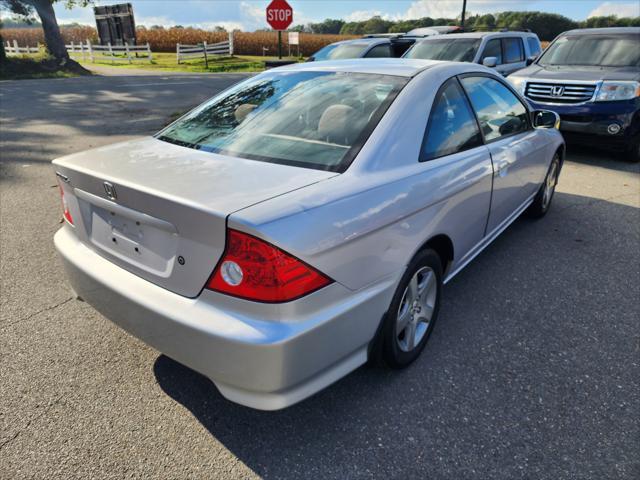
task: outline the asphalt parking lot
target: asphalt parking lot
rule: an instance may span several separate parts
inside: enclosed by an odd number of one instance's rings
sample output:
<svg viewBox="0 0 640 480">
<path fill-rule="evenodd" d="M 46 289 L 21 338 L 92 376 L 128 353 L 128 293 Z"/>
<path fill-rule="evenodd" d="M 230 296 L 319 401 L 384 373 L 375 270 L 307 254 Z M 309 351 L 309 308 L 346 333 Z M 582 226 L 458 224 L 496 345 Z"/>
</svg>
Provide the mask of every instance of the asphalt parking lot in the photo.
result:
<svg viewBox="0 0 640 480">
<path fill-rule="evenodd" d="M 106 77 L 0 82 L 0 478 L 266 478 L 592 479 L 640 479 L 640 166 L 600 151 L 571 148 L 550 213 L 542 221 L 519 220 L 446 287 L 440 319 L 428 347 L 416 363 L 400 373 L 365 366 L 314 397 L 282 412 L 258 412 L 227 402 L 206 379 L 153 350 L 109 323 L 88 305 L 71 299 L 51 240 L 62 219 L 51 158 L 156 131 L 172 114 L 191 108 L 243 75 Z"/>
</svg>

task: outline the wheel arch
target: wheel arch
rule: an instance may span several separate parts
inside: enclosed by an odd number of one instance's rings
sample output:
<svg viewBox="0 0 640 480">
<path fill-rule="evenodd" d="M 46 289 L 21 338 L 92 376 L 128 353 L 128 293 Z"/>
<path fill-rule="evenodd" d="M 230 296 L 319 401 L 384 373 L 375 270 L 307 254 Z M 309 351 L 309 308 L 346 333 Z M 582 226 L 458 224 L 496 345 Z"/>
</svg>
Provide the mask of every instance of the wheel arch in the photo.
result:
<svg viewBox="0 0 640 480">
<path fill-rule="evenodd" d="M 427 249 L 431 249 L 435 251 L 441 259 L 442 264 L 443 275 L 445 278 L 454 260 L 454 246 L 450 237 L 445 234 L 436 234 L 423 243 L 421 247 L 417 250 L 416 254 Z"/>
</svg>

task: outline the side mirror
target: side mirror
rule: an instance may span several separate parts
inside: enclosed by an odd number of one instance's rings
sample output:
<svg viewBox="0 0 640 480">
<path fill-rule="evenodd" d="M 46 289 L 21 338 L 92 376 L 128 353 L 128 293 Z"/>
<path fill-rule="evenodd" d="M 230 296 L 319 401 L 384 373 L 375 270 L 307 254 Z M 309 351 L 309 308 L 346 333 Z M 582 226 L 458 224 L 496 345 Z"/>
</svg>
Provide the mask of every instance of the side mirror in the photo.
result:
<svg viewBox="0 0 640 480">
<path fill-rule="evenodd" d="M 485 67 L 495 68 L 497 65 L 497 57 L 485 57 L 482 61 L 482 65 L 487 66 Z"/>
<path fill-rule="evenodd" d="M 560 119 L 559 115 L 555 112 L 547 110 L 536 110 L 532 112 L 533 126 L 536 128 L 550 129 L 551 128 L 559 129 L 560 125 Z"/>
<path fill-rule="evenodd" d="M 307 58 L 306 62 L 311 62 L 315 61 L 315 57 L 313 56 L 311 56 Z"/>
<path fill-rule="evenodd" d="M 537 56 L 531 56 L 526 59 L 526 65 L 529 66 L 534 63 L 535 59 L 536 61 Z"/>
</svg>

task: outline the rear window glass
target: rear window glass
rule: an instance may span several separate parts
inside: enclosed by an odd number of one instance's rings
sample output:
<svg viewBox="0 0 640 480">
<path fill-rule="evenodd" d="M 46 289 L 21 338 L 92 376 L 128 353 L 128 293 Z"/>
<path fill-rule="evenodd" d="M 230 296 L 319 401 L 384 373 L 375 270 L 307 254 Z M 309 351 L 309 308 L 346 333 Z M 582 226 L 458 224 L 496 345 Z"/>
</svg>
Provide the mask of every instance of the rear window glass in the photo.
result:
<svg viewBox="0 0 640 480">
<path fill-rule="evenodd" d="M 390 44 L 385 44 L 383 45 L 379 45 L 372 48 L 365 56 L 367 58 L 384 58 L 392 56 L 391 48 Z"/>
<path fill-rule="evenodd" d="M 435 38 L 416 43 L 405 55 L 406 58 L 434 60 L 472 62 L 476 54 L 480 41 L 479 39 L 435 39 Z"/>
<path fill-rule="evenodd" d="M 343 171 L 355 156 L 385 111 L 408 79 L 386 75 L 306 71 L 266 73 L 243 82 L 194 110 L 158 134 L 157 139 L 199 150 L 264 161 L 332 171 Z"/>
<path fill-rule="evenodd" d="M 504 63 L 515 63 L 519 62 L 524 61 L 524 57 L 523 44 L 522 39 L 518 38 L 503 38 L 504 56 Z"/>
<path fill-rule="evenodd" d="M 328 60 L 348 59 L 353 58 L 360 58 L 369 45 L 360 43 L 348 43 L 346 44 L 337 44 L 329 45 L 318 51 L 313 55 L 313 59 L 317 61 Z"/>
<path fill-rule="evenodd" d="M 528 37 L 527 40 L 531 56 L 538 56 L 541 51 L 541 47 L 540 43 L 537 38 L 532 37 Z"/>
</svg>

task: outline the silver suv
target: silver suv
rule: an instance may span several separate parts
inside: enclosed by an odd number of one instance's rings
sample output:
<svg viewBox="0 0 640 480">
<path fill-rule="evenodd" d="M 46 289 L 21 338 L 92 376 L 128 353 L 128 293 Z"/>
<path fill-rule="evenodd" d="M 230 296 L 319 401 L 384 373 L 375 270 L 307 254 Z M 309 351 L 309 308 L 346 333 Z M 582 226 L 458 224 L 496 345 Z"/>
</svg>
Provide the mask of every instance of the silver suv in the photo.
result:
<svg viewBox="0 0 640 480">
<path fill-rule="evenodd" d="M 404 54 L 403 58 L 472 62 L 494 68 L 499 72 L 506 76 L 531 64 L 541 52 L 541 45 L 536 33 L 516 31 L 502 31 L 500 32 L 474 32 L 432 36 L 417 42 Z"/>
</svg>

